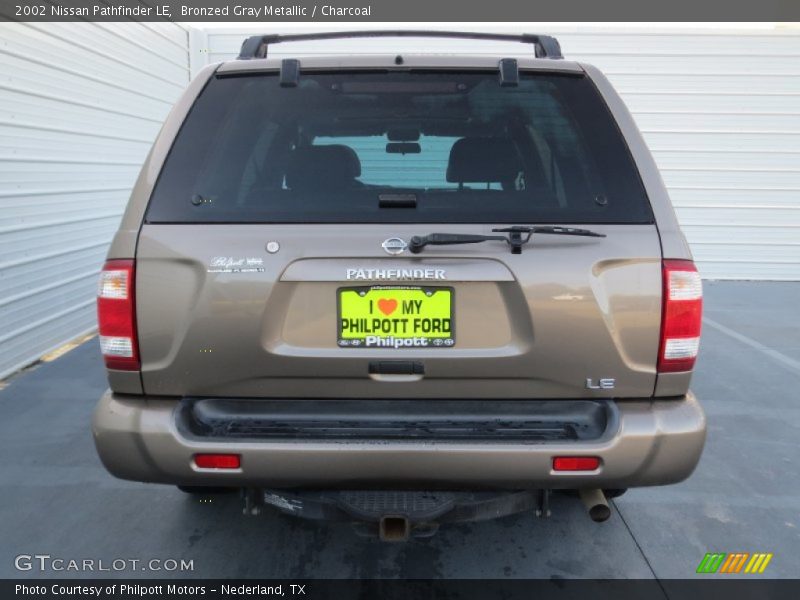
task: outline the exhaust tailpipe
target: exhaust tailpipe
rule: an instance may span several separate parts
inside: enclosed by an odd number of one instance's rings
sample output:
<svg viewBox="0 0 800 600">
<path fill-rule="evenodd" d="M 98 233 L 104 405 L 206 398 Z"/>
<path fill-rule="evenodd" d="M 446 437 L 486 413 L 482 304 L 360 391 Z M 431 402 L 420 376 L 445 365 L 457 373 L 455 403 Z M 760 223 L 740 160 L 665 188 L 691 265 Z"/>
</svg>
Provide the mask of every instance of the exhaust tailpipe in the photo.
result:
<svg viewBox="0 0 800 600">
<path fill-rule="evenodd" d="M 387 516 L 381 517 L 379 525 L 379 533 L 381 541 L 396 542 L 400 542 L 407 541 L 410 536 L 411 527 L 408 518 L 401 516 Z"/>
<path fill-rule="evenodd" d="M 604 522 L 610 517 L 611 513 L 610 508 L 606 500 L 604 493 L 599 489 L 580 489 L 579 494 L 588 512 L 591 519 L 595 522 Z"/>
</svg>

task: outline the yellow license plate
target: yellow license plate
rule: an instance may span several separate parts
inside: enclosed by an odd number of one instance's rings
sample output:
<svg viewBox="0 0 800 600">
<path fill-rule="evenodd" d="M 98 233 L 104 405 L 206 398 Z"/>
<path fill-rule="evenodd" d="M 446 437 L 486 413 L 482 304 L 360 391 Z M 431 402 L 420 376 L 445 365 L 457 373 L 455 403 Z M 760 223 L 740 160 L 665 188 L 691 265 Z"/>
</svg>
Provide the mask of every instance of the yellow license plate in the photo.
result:
<svg viewBox="0 0 800 600">
<path fill-rule="evenodd" d="M 398 287 L 378 286 L 342 288 L 338 289 L 338 344 L 342 347 L 371 348 L 445 348 L 455 346 L 453 322 L 453 289 L 448 287 Z"/>
</svg>

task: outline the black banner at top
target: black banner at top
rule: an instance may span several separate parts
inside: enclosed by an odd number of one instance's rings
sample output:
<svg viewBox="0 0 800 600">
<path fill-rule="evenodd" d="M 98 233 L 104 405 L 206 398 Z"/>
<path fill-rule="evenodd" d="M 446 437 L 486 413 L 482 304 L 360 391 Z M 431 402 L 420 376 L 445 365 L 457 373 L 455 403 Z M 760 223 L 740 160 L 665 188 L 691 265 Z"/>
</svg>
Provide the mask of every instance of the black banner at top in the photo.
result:
<svg viewBox="0 0 800 600">
<path fill-rule="evenodd" d="M 767 21 L 800 21 L 800 0 L 633 0 L 436 0 L 289 0 L 282 2 L 267 0 L 0 0 L 0 21 L 113 21 L 250 22 L 442 22 L 607 21 L 641 22 L 646 21 Z"/>
</svg>

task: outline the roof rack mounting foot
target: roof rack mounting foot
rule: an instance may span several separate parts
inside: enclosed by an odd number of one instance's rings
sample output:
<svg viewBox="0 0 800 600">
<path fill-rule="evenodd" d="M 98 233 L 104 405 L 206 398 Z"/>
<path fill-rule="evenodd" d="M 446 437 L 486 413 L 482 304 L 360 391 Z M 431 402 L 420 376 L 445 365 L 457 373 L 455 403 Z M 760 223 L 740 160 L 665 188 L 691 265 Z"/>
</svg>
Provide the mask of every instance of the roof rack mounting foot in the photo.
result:
<svg viewBox="0 0 800 600">
<path fill-rule="evenodd" d="M 300 68 L 300 62 L 296 59 L 283 59 L 281 62 L 279 82 L 281 87 L 297 87 L 299 82 Z"/>
<path fill-rule="evenodd" d="M 519 74 L 517 60 L 510 58 L 504 58 L 499 61 L 499 82 L 501 87 L 515 87 L 519 85 Z"/>
</svg>

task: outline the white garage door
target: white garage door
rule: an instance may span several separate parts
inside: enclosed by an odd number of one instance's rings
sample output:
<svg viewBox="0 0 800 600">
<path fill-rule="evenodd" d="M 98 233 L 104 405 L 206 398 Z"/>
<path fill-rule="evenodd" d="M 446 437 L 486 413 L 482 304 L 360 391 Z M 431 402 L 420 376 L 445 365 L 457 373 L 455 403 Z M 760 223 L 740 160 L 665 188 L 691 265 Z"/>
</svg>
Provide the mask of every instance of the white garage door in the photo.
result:
<svg viewBox="0 0 800 600">
<path fill-rule="evenodd" d="M 37 359 L 42 353 L 94 327 L 96 276 L 143 160 L 170 107 L 189 81 L 186 28 L 171 24 L 4 24 L 0 24 L 0 275 L 0 378 Z"/>
<path fill-rule="evenodd" d="M 719 30 L 626 28 L 621 30 L 578 27 L 525 27 L 558 36 L 566 58 L 595 64 L 607 74 L 630 107 L 656 158 L 700 268 L 705 278 L 800 280 L 800 32 L 796 29 Z M 318 54 L 373 51 L 389 53 L 419 51 L 472 53 L 489 48 L 483 41 L 426 40 L 423 47 L 413 41 L 392 39 L 310 42 L 276 45 L 270 54 L 278 56 L 288 53 Z M 211 62 L 235 57 L 245 36 L 266 31 L 252 26 L 245 29 L 208 29 L 205 38 L 194 38 L 192 53 Z M 287 26 L 265 25 L 269 32 L 287 30 Z M 503 45 L 503 49 L 519 52 L 519 45 Z M 475 29 L 474 25 L 465 24 L 458 29 Z M 510 33 L 511 28 L 495 28 Z"/>
</svg>

